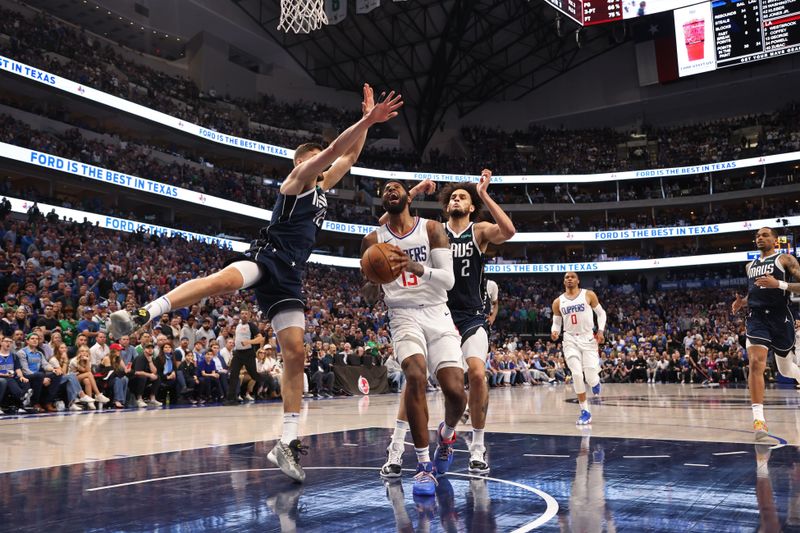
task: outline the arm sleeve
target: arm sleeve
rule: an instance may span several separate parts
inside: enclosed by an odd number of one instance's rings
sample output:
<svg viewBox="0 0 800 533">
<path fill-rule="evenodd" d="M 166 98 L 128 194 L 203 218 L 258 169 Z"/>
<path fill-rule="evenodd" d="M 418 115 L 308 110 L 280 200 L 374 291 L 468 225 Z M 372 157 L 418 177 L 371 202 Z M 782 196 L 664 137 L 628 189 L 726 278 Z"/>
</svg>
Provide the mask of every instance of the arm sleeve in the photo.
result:
<svg viewBox="0 0 800 533">
<path fill-rule="evenodd" d="M 593 309 L 593 310 L 597 317 L 598 325 L 598 331 L 603 332 L 605 329 L 607 316 L 605 311 L 599 303 Z"/>
<path fill-rule="evenodd" d="M 556 332 L 554 333 L 560 334 L 562 329 L 563 317 L 559 315 L 554 315 L 552 324 L 551 328 L 551 332 Z"/>
<path fill-rule="evenodd" d="M 453 270 L 453 261 L 451 248 L 435 248 L 431 250 L 431 259 L 433 264 L 433 268 L 425 266 L 422 278 L 446 290 L 452 289 L 455 281 Z"/>
</svg>

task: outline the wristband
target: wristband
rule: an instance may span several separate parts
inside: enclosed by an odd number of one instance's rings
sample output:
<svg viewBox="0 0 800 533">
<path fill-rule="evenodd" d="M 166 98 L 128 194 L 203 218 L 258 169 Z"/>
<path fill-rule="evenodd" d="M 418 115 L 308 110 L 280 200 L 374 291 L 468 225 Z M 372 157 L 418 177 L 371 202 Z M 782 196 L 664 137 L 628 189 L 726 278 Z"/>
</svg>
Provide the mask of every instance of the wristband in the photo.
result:
<svg viewBox="0 0 800 533">
<path fill-rule="evenodd" d="M 780 290 L 787 291 L 788 289 L 788 282 L 784 281 L 779 281 L 779 283 L 778 287 Z"/>
</svg>

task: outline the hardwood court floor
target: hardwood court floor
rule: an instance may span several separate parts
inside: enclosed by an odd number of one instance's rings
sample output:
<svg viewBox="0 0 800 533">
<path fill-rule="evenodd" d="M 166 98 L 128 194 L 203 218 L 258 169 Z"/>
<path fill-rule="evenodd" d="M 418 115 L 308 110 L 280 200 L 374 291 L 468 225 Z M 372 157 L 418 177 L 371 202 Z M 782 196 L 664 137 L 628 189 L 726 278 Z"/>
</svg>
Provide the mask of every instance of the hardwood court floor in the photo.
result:
<svg viewBox="0 0 800 533">
<path fill-rule="evenodd" d="M 307 481 L 302 487 L 288 482 L 264 457 L 282 427 L 280 403 L 262 403 L 231 407 L 184 408 L 0 418 L 0 440 L 5 451 L 0 466 L 0 522 L 3 530 L 71 530 L 150 531 L 203 531 L 223 529 L 238 531 L 371 531 L 414 530 L 526 531 L 538 526 L 546 530 L 686 531 L 793 530 L 800 527 L 799 391 L 787 388 L 767 390 L 766 413 L 776 448 L 752 446 L 751 412 L 746 388 L 710 389 L 687 385 L 604 385 L 600 402 L 592 406 L 594 421 L 590 429 L 575 428 L 577 409 L 570 386 L 521 387 L 492 390 L 486 443 L 493 469 L 488 480 L 466 475 L 468 425 L 460 434 L 453 471 L 439 486 L 435 501 L 413 501 L 410 470 L 400 483 L 384 485 L 377 475 L 395 416 L 397 395 L 305 401 L 300 426 L 311 452 L 302 462 L 309 467 Z M 442 417 L 441 396 L 429 394 L 432 429 Z M 405 467 L 413 468 L 413 453 L 407 448 Z"/>
</svg>

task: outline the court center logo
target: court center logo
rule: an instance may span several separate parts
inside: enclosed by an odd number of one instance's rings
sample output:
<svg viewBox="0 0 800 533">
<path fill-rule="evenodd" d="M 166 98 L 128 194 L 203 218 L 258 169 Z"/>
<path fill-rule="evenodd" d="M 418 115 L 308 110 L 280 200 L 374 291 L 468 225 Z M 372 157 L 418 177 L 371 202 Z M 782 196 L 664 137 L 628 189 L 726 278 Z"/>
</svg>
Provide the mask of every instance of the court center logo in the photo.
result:
<svg viewBox="0 0 800 533">
<path fill-rule="evenodd" d="M 363 394 L 368 395 L 370 390 L 370 386 L 368 380 L 362 375 L 360 375 L 358 381 L 358 385 L 359 391 Z"/>
</svg>

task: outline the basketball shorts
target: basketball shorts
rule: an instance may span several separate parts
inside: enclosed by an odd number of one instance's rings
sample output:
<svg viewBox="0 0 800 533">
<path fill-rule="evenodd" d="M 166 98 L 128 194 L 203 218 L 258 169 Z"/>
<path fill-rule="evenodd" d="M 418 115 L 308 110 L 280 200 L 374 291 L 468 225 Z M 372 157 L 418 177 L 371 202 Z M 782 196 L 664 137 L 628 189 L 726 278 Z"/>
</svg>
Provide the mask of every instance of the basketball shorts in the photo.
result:
<svg viewBox="0 0 800 533">
<path fill-rule="evenodd" d="M 226 265 L 238 261 L 246 260 L 256 262 L 259 266 L 261 276 L 259 282 L 248 289 L 254 290 L 259 308 L 271 320 L 277 313 L 287 310 L 299 310 L 304 311 L 306 302 L 302 283 L 303 269 L 292 267 L 278 257 L 267 248 L 252 249 L 226 262 Z"/>
<path fill-rule="evenodd" d="M 762 346 L 773 350 L 777 355 L 784 356 L 793 349 L 795 342 L 795 335 L 794 318 L 789 308 L 751 308 L 748 313 L 746 321 L 747 346 Z"/>
<path fill-rule="evenodd" d="M 462 368 L 461 338 L 454 324 L 449 310 L 445 303 L 433 306 L 420 308 L 405 308 L 389 309 L 388 314 L 390 331 L 396 359 L 401 365 L 406 358 L 416 354 L 422 354 L 426 359 L 429 373 L 435 375 L 441 368 L 454 367 Z"/>
<path fill-rule="evenodd" d="M 451 309 L 454 323 L 461 337 L 462 352 L 464 357 L 477 357 L 485 362 L 487 357 L 488 349 L 488 324 L 482 309 L 478 310 L 455 310 Z"/>
<path fill-rule="evenodd" d="M 564 357 L 567 362 L 572 358 L 576 358 L 580 360 L 583 368 L 599 368 L 599 348 L 597 343 L 592 335 L 564 333 L 563 342 L 563 349 Z"/>
</svg>

